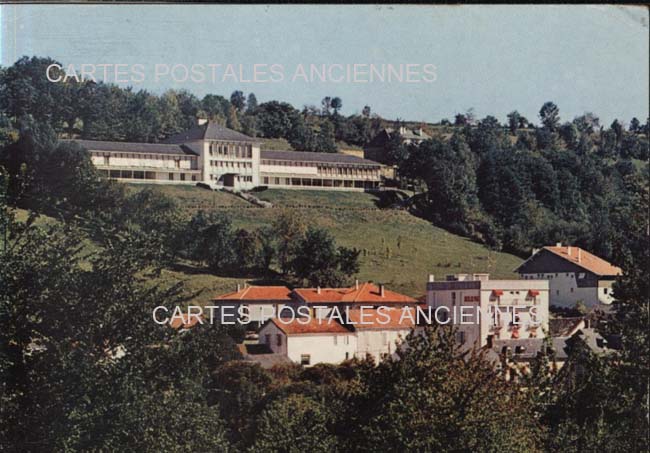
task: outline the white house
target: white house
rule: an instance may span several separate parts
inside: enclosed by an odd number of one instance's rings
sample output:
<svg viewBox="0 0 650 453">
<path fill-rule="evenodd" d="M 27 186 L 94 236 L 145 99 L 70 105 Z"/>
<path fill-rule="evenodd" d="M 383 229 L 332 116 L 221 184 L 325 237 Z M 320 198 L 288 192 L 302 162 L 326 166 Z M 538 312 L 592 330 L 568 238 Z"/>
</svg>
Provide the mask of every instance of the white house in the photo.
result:
<svg viewBox="0 0 650 453">
<path fill-rule="evenodd" d="M 489 274 L 458 274 L 449 276 L 443 281 L 435 281 L 434 275 L 430 275 L 427 287 L 426 304 L 438 312 L 437 320 L 457 327 L 457 340 L 469 348 L 475 345 L 481 347 L 502 339 L 514 339 L 543 338 L 548 330 L 549 316 L 549 283 L 545 280 L 490 280 Z"/>
<path fill-rule="evenodd" d="M 416 325 L 416 319 L 415 308 L 409 307 L 383 309 L 382 311 L 374 310 L 363 310 L 357 309 L 347 311 L 347 325 L 355 330 L 357 341 L 357 348 L 355 356 L 362 359 L 369 355 L 378 362 L 392 355 Z M 404 316 L 404 310 L 410 310 L 410 316 Z"/>
<path fill-rule="evenodd" d="M 603 304 L 607 305 L 613 303 L 612 285 L 618 275 L 622 272 L 620 268 L 578 247 L 572 246 L 563 246 L 559 243 L 554 246 L 548 246 L 538 250 L 534 250 L 533 254 L 515 270 L 524 280 L 543 279 L 549 281 L 550 293 L 550 304 L 562 307 L 573 307 L 578 301 L 582 301 L 589 308 Z"/>
<path fill-rule="evenodd" d="M 305 318 L 274 318 L 268 321 L 259 332 L 259 342 L 266 345 L 273 353 L 285 355 L 292 361 L 307 367 L 319 363 L 326 363 L 335 364 L 354 357 L 357 347 L 357 339 L 353 332 L 334 319 L 321 319 L 313 317 Z"/>
</svg>

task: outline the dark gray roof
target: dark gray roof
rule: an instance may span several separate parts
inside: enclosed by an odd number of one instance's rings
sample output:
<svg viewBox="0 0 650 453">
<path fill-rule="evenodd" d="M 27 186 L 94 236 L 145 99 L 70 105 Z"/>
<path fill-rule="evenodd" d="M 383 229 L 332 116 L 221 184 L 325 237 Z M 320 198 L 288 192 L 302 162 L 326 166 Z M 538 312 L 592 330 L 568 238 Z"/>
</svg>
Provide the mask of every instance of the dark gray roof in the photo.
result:
<svg viewBox="0 0 650 453">
<path fill-rule="evenodd" d="M 188 130 L 174 135 L 164 140 L 164 143 L 171 143 L 176 144 L 185 143 L 198 140 L 220 140 L 229 141 L 250 142 L 248 143 L 258 142 L 259 140 L 220 125 L 214 122 L 208 122 L 204 124 L 195 126 Z"/>
<path fill-rule="evenodd" d="M 105 151 L 122 152 L 171 155 L 198 155 L 187 147 L 176 144 L 143 143 L 131 142 L 98 141 L 92 140 L 74 140 L 62 140 L 68 142 L 73 142 L 77 143 L 90 151 Z"/>
<path fill-rule="evenodd" d="M 555 337 L 563 337 L 570 336 L 574 330 L 578 327 L 580 323 L 584 321 L 584 318 L 580 317 L 571 317 L 567 318 L 553 318 L 549 320 L 549 330 L 550 336 Z"/>
<path fill-rule="evenodd" d="M 537 356 L 538 352 L 542 352 L 545 345 L 545 340 L 541 338 L 530 338 L 526 339 L 512 339 L 494 340 L 492 350 L 500 355 L 504 347 L 508 348 L 514 360 L 532 360 Z M 551 338 L 552 346 L 555 353 L 556 360 L 563 361 L 567 359 L 566 344 L 567 338 Z M 517 352 L 519 347 L 521 352 Z"/>
<path fill-rule="evenodd" d="M 261 159 L 301 161 L 328 163 L 355 164 L 360 165 L 366 165 L 381 166 L 377 162 L 361 158 L 356 156 L 339 153 L 307 152 L 301 151 L 289 151 L 261 150 Z"/>
</svg>

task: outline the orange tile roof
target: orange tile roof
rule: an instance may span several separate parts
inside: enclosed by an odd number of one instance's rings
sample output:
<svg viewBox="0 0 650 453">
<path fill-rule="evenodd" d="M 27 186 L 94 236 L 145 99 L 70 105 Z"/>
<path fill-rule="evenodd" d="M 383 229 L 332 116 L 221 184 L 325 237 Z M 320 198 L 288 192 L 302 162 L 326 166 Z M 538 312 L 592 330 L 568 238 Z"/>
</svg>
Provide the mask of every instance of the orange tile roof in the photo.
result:
<svg viewBox="0 0 650 453">
<path fill-rule="evenodd" d="M 597 275 L 618 275 L 622 273 L 622 270 L 618 267 L 613 265 L 605 260 L 594 255 L 578 247 L 572 246 L 546 246 L 545 249 Z"/>
<path fill-rule="evenodd" d="M 218 301 L 262 300 L 269 300 L 286 302 L 291 301 L 291 290 L 285 286 L 248 286 L 238 291 L 229 293 L 215 297 L 213 300 Z"/>
<path fill-rule="evenodd" d="M 278 328 L 287 335 L 316 334 L 321 333 L 344 334 L 348 334 L 352 332 L 337 321 L 328 317 L 321 319 L 314 317 L 305 318 L 285 319 L 281 321 L 277 318 L 272 318 L 270 322 L 274 323 Z"/>
<path fill-rule="evenodd" d="M 367 309 L 363 311 L 359 309 L 348 310 L 348 320 L 357 330 L 370 329 L 410 329 L 414 327 L 417 319 L 416 309 L 409 307 L 404 307 L 410 312 L 410 316 L 403 311 L 403 308 L 396 308 L 384 309 L 380 311 Z"/>
<path fill-rule="evenodd" d="M 199 320 L 198 320 L 197 316 L 192 316 L 191 321 L 186 313 L 182 313 L 180 317 L 177 316 L 170 319 L 169 326 L 174 329 L 187 329 L 199 324 Z"/>
<path fill-rule="evenodd" d="M 416 304 L 417 300 L 408 296 L 384 288 L 384 296 L 381 296 L 379 287 L 369 282 L 365 282 L 358 287 L 344 288 L 321 288 L 319 293 L 318 288 L 305 288 L 295 289 L 294 292 L 296 294 L 307 303 L 325 302 L 334 303 L 371 303 L 375 304 L 398 303 Z"/>
</svg>

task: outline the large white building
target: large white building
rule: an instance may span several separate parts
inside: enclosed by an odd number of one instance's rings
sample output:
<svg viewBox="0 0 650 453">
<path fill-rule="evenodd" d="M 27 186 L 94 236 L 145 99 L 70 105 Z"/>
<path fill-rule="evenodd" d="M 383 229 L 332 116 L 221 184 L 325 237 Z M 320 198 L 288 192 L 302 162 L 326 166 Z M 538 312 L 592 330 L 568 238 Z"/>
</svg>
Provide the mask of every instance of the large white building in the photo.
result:
<svg viewBox="0 0 650 453">
<path fill-rule="evenodd" d="M 459 274 L 447 276 L 444 281 L 436 281 L 433 275 L 428 276 L 426 304 L 438 311 L 438 319 L 443 318 L 457 329 L 457 341 L 470 348 L 474 346 L 480 347 L 493 345 L 497 340 L 511 339 L 516 340 L 532 338 L 543 338 L 548 330 L 549 316 L 549 283 L 545 280 L 491 280 L 488 274 Z M 489 313 L 500 312 L 495 316 Z"/>
<path fill-rule="evenodd" d="M 523 263 L 516 270 L 523 279 L 543 279 L 549 281 L 550 291 L 550 304 L 562 307 L 574 307 L 579 301 L 592 308 L 601 304 L 608 305 L 613 302 L 612 286 L 617 276 L 621 274 L 621 269 L 602 259 L 576 246 L 564 246 L 559 243 L 554 246 L 548 246 L 537 250 Z"/>
<path fill-rule="evenodd" d="M 74 140 L 90 152 L 92 162 L 103 176 L 126 182 L 188 184 L 204 183 L 213 188 L 225 188 L 237 191 L 262 186 L 281 188 L 358 191 L 379 189 L 381 184 L 380 164 L 360 157 L 338 153 L 321 153 L 286 151 L 260 151 L 261 141 L 212 122 L 200 122 L 189 130 L 175 135 L 159 144 L 80 140 Z"/>
</svg>

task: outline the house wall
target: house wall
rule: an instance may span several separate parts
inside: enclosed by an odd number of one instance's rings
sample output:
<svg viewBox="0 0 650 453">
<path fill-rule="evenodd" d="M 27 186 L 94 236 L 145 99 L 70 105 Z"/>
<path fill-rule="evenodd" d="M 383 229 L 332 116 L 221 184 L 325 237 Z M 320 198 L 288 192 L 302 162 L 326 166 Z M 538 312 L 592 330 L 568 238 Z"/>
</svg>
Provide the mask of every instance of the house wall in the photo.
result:
<svg viewBox="0 0 650 453">
<path fill-rule="evenodd" d="M 357 329 L 357 344 L 356 357 L 362 359 L 367 355 L 371 355 L 377 363 L 383 359 L 385 355 L 389 355 L 395 352 L 397 345 L 403 341 L 409 333 L 411 329 Z"/>
<path fill-rule="evenodd" d="M 292 335 L 288 337 L 287 357 L 294 362 L 301 363 L 301 355 L 310 355 L 310 366 L 319 363 L 327 363 L 336 364 L 348 359 L 353 358 L 357 349 L 357 339 L 353 332 L 345 334 L 334 333 L 322 334 L 312 334 Z"/>
<path fill-rule="evenodd" d="M 259 343 L 266 344 L 273 353 L 287 355 L 287 337 L 273 322 L 269 322 L 259 331 Z M 281 340 L 278 342 L 278 337 Z"/>
<path fill-rule="evenodd" d="M 249 190 L 259 185 L 259 175 L 260 151 L 259 144 L 251 142 L 235 142 L 215 140 L 204 140 L 203 145 L 204 182 L 215 188 L 229 188 L 233 190 Z M 229 185 L 228 177 L 224 175 L 232 175 L 233 184 Z"/>
<path fill-rule="evenodd" d="M 468 281 L 430 282 L 427 287 L 427 305 L 436 308 L 444 305 L 449 310 L 450 321 L 448 325 L 456 326 L 458 341 L 462 341 L 468 348 L 474 345 L 485 346 L 491 334 L 494 340 L 512 338 L 515 328 L 520 339 L 529 338 L 543 338 L 548 328 L 549 285 L 545 280 L 468 280 Z M 495 318 L 483 315 L 497 309 L 503 314 L 495 327 Z M 460 315 L 461 307 L 467 307 L 465 312 L 472 315 L 465 318 L 466 323 L 461 323 Z M 513 312 L 520 318 L 517 325 L 510 325 Z M 530 290 L 539 291 L 538 295 L 533 297 L 528 294 Z M 501 296 L 494 296 L 495 289 L 504 292 Z M 531 310 L 534 306 L 536 313 L 533 320 Z M 439 318 L 443 317 L 443 311 L 439 311 Z M 453 317 L 454 307 L 456 312 L 455 322 Z M 535 325 L 534 320 L 540 323 Z"/>
<path fill-rule="evenodd" d="M 614 300 L 612 296 L 612 288 L 613 280 L 599 280 L 591 274 L 584 272 L 552 272 L 524 273 L 520 274 L 523 279 L 544 279 L 548 281 L 550 291 L 549 304 L 561 307 L 573 308 L 579 300 L 583 302 L 590 308 L 599 304 L 611 304 Z"/>
</svg>

